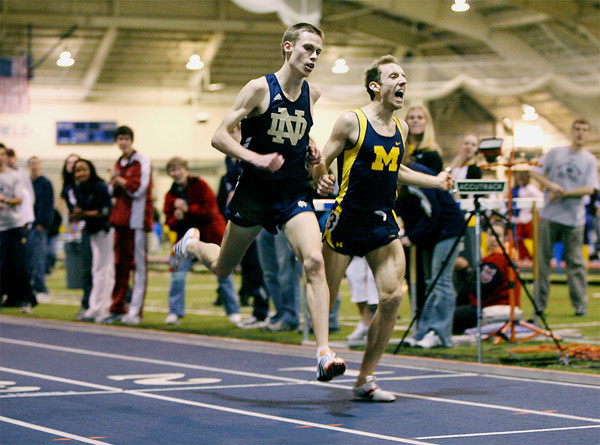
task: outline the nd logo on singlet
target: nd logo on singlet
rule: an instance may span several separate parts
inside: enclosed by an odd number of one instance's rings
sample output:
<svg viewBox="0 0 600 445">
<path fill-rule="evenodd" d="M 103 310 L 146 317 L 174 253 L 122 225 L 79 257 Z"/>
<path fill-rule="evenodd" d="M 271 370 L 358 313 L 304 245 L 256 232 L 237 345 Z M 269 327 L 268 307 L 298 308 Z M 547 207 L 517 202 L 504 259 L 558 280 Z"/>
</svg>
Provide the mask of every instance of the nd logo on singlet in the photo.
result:
<svg viewBox="0 0 600 445">
<path fill-rule="evenodd" d="M 267 132 L 267 134 L 273 136 L 273 142 L 278 143 L 284 143 L 284 139 L 288 138 L 292 145 L 296 145 L 298 141 L 302 138 L 306 130 L 307 124 L 306 120 L 304 117 L 304 110 L 295 110 L 295 116 L 290 116 L 286 108 L 278 108 L 278 113 L 271 113 L 272 123 L 271 127 Z"/>
<path fill-rule="evenodd" d="M 398 171 L 398 158 L 400 153 L 400 149 L 397 145 L 391 149 L 388 154 L 383 146 L 374 146 L 374 152 L 376 156 L 375 160 L 371 166 L 372 170 L 382 171 L 384 168 L 384 166 L 388 166 L 389 171 Z"/>
</svg>

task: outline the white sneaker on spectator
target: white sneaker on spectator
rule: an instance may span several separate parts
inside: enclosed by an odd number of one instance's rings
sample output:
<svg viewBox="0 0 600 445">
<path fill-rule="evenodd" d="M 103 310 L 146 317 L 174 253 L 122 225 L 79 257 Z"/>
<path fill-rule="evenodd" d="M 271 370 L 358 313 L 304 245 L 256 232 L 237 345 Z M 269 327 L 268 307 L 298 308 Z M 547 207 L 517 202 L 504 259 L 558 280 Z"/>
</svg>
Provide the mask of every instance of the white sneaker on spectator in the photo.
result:
<svg viewBox="0 0 600 445">
<path fill-rule="evenodd" d="M 353 400 L 359 401 L 376 402 L 392 402 L 396 399 L 395 395 L 390 392 L 383 390 L 377 385 L 375 376 L 366 376 L 366 383 L 359 387 L 352 390 L 353 394 Z"/>
<path fill-rule="evenodd" d="M 265 320 L 259 320 L 255 317 L 254 316 L 250 316 L 244 320 L 237 323 L 236 326 L 241 329 L 261 328 L 267 325 L 267 321 Z"/>
<path fill-rule="evenodd" d="M 443 346 L 443 342 L 439 336 L 434 330 L 429 330 L 421 340 L 415 342 L 415 347 L 419 348 L 428 349 Z"/>
<path fill-rule="evenodd" d="M 235 314 L 230 314 L 228 317 L 229 321 L 236 324 L 241 322 L 242 321 L 241 314 L 239 313 L 233 313 Z"/>
<path fill-rule="evenodd" d="M 35 294 L 38 303 L 45 303 L 50 301 L 50 297 L 48 293 L 40 292 Z"/>
<path fill-rule="evenodd" d="M 357 325 L 354 331 L 346 337 L 347 341 L 360 341 L 366 339 L 369 327 L 369 326 L 364 325 L 363 321 L 361 320 L 360 320 Z"/>
<path fill-rule="evenodd" d="M 407 347 L 415 347 L 415 346 L 417 342 L 413 337 L 408 337 L 404 339 L 402 346 Z"/>
<path fill-rule="evenodd" d="M 167 324 L 175 325 L 179 324 L 179 317 L 174 313 L 169 313 L 166 318 L 164 323 Z"/>
<path fill-rule="evenodd" d="M 125 314 L 121 320 L 122 323 L 128 325 L 137 325 L 141 323 L 142 319 L 139 315 L 135 314 Z"/>
<path fill-rule="evenodd" d="M 111 317 L 111 313 L 109 312 L 104 312 L 106 313 L 101 313 L 94 318 L 94 321 L 95 323 L 104 324 L 105 320 L 109 319 Z"/>
</svg>

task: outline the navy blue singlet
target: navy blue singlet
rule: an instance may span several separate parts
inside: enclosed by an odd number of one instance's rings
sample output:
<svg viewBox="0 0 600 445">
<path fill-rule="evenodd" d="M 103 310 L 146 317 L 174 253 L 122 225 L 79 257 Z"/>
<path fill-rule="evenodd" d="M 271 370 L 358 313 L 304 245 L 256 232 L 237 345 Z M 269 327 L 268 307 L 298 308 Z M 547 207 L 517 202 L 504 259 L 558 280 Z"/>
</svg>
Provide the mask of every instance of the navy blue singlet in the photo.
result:
<svg viewBox="0 0 600 445">
<path fill-rule="evenodd" d="M 267 110 L 261 115 L 243 119 L 241 123 L 242 137 L 242 145 L 255 152 L 262 154 L 277 152 L 283 156 L 285 161 L 282 167 L 276 172 L 272 173 L 265 170 L 260 170 L 247 163 L 242 163 L 244 171 L 267 180 L 294 179 L 306 179 L 308 175 L 308 169 L 306 159 L 310 128 L 313 124 L 310 108 L 310 95 L 308 82 L 304 81 L 299 98 L 293 102 L 286 98 L 275 75 L 269 74 L 265 76 L 269 86 L 270 94 L 270 102 Z"/>
<path fill-rule="evenodd" d="M 358 108 L 355 112 L 359 121 L 359 137 L 355 146 L 342 152 L 338 157 L 338 179 L 340 183 L 340 192 L 336 201 L 341 208 L 359 212 L 373 212 L 377 210 L 388 212 L 394 208 L 397 192 L 398 171 L 404 154 L 404 141 L 399 122 L 395 117 L 396 131 L 394 135 L 389 137 L 379 135 L 373 128 L 362 110 Z"/>
</svg>

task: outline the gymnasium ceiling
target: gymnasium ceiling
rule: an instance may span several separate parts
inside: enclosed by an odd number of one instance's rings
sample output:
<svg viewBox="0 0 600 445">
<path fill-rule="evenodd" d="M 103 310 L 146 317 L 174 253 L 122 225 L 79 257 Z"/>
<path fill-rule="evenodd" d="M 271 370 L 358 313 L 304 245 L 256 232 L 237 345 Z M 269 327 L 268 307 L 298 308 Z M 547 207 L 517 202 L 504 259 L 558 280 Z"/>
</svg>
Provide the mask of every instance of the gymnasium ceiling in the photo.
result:
<svg viewBox="0 0 600 445">
<path fill-rule="evenodd" d="M 600 154 L 599 131 L 600 100 L 600 0 L 469 0 L 470 10 L 461 14 L 450 11 L 452 0 L 374 0 L 344 1 L 322 0 L 320 25 L 325 33 L 325 50 L 311 79 L 322 87 L 324 100 L 335 102 L 363 102 L 367 98 L 362 89 L 362 71 L 373 58 L 390 52 L 401 60 L 409 79 L 407 100 L 428 100 L 454 94 L 465 95 L 480 105 L 482 112 L 499 120 L 504 116 L 519 121 L 525 104 L 534 106 L 542 120 L 556 132 L 568 135 L 572 118 L 581 115 L 588 117 L 593 125 L 593 150 Z M 250 79 L 278 69 L 282 62 L 279 44 L 285 26 L 277 14 L 255 14 L 242 9 L 230 0 L 0 0 L 0 54 L 5 57 L 31 53 L 34 70 L 30 85 L 31 100 L 66 100 L 100 102 L 131 101 L 138 103 L 231 103 L 233 95 Z M 63 50 L 71 51 L 76 62 L 69 68 L 57 67 L 56 60 Z M 201 71 L 188 71 L 185 66 L 193 53 L 199 54 L 206 65 Z M 343 57 L 351 69 L 344 75 L 331 73 L 334 60 Z M 305 1 L 315 4 L 318 0 L 287 0 L 290 4 L 301 5 Z"/>
</svg>

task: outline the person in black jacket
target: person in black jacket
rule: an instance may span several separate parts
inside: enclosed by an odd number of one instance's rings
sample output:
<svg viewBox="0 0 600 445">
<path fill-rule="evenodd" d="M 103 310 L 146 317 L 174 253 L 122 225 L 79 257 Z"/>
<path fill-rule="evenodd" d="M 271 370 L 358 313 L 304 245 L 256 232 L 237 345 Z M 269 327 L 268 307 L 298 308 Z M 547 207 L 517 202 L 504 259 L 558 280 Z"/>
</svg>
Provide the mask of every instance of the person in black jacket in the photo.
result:
<svg viewBox="0 0 600 445">
<path fill-rule="evenodd" d="M 451 250 L 464 224 L 463 214 L 450 192 L 431 188 L 418 188 L 410 186 L 403 186 L 396 203 L 396 211 L 404 223 L 405 235 L 400 239 L 404 246 L 417 245 L 423 249 L 423 266 L 428 290 L 442 268 L 442 273 L 427 298 L 418 322 L 418 329 L 413 340 L 408 343 L 418 347 L 426 348 L 451 346 L 452 322 L 456 297 L 452 279 L 454 264 L 458 253 L 457 249 Z M 433 175 L 433 171 L 419 164 L 410 164 L 409 167 L 417 171 Z"/>
<path fill-rule="evenodd" d="M 78 159 L 74 166 L 74 176 L 75 182 L 73 190 L 75 204 L 70 215 L 71 221 L 85 221 L 84 231 L 88 233 L 92 252 L 92 288 L 89 299 L 89 306 L 83 316 L 83 320 L 101 322 L 110 316 L 111 295 L 115 280 L 114 271 L 113 230 L 108 223 L 112 207 L 111 198 L 106 183 L 97 176 L 94 165 L 86 159 Z"/>
</svg>

